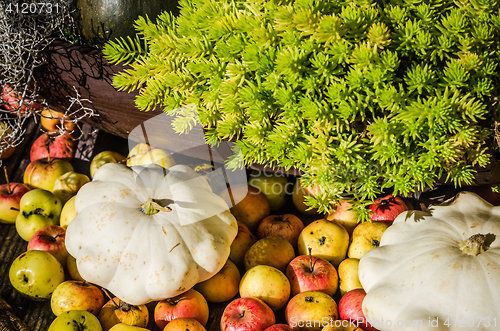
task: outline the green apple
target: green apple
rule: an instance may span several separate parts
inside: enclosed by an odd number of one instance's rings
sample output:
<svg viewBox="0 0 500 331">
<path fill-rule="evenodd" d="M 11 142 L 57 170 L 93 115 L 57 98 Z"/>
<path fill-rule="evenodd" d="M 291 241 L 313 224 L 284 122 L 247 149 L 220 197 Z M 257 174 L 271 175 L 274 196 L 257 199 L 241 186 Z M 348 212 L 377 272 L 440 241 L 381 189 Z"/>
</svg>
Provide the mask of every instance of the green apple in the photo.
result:
<svg viewBox="0 0 500 331">
<path fill-rule="evenodd" d="M 56 179 L 52 192 L 65 204 L 71 197 L 75 196 L 78 191 L 82 186 L 91 180 L 85 175 L 71 171 L 65 173 Z"/>
<path fill-rule="evenodd" d="M 59 261 L 51 254 L 46 251 L 31 250 L 23 253 L 16 258 L 11 265 L 9 272 L 9 278 L 12 285 L 20 294 L 32 300 L 39 301 L 48 300 L 58 285 L 64 281 L 65 277 L 63 268 Z"/>
<path fill-rule="evenodd" d="M 284 206 L 287 200 L 288 195 L 287 193 L 292 194 L 292 189 L 288 192 L 289 186 L 294 184 L 288 182 L 288 178 L 286 176 L 274 173 L 268 173 L 254 170 L 250 175 L 250 178 L 248 184 L 260 190 L 267 197 L 270 207 L 271 211 L 277 210 Z"/>
<path fill-rule="evenodd" d="M 105 164 L 110 163 L 117 163 L 122 161 L 126 158 L 124 156 L 116 152 L 110 151 L 103 151 L 96 155 L 92 160 L 90 166 L 90 175 L 92 179 L 97 170 Z"/>
<path fill-rule="evenodd" d="M 58 225 L 62 208 L 62 204 L 59 198 L 49 191 L 41 189 L 34 189 L 24 194 L 20 201 L 20 211 L 16 219 L 15 225 L 18 233 L 24 240 L 29 241 L 31 237 L 35 232 L 44 227 L 50 225 Z"/>
<path fill-rule="evenodd" d="M 52 191 L 54 187 L 54 184 L 59 177 L 65 173 L 74 170 L 72 166 L 68 161 L 60 159 L 41 159 L 29 163 L 24 173 L 23 177 L 24 183 L 33 188 L 39 188 Z"/>
<path fill-rule="evenodd" d="M 60 219 L 59 223 L 61 227 L 66 228 L 76 215 L 75 204 L 76 195 L 72 197 L 71 197 L 64 205 L 61 212 Z"/>
<path fill-rule="evenodd" d="M 175 161 L 164 149 L 154 148 L 147 144 L 139 143 L 131 149 L 128 155 L 127 162 L 127 166 L 134 166 L 141 165 L 156 164 L 161 166 L 167 169 L 171 167 L 177 163 Z"/>
<path fill-rule="evenodd" d="M 49 327 L 48 331 L 103 331 L 99 321 L 96 316 L 91 313 L 84 310 L 71 310 L 65 312 L 60 315 L 53 321 Z"/>
</svg>

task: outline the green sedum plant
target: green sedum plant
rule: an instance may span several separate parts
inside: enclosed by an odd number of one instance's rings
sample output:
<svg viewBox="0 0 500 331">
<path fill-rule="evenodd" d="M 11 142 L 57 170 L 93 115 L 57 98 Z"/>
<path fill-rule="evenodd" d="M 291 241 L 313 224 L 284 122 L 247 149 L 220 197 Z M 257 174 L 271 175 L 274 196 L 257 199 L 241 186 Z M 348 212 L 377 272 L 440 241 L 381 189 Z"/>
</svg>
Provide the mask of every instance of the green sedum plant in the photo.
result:
<svg viewBox="0 0 500 331">
<path fill-rule="evenodd" d="M 108 43 L 102 52 L 111 63 L 127 63 L 132 67 L 114 76 L 113 85 L 120 90 L 139 90 L 136 106 L 145 112 L 159 106 L 169 114 L 178 116 L 173 126 L 180 133 L 188 132 L 198 121 L 205 127 L 207 141 L 214 145 L 223 140 L 234 140 L 242 152 L 242 157 L 229 160 L 232 167 L 247 166 L 255 162 L 265 165 L 300 168 L 306 185 L 318 185 L 323 193 L 307 202 L 325 213 L 346 197 L 354 197 L 361 219 L 367 219 L 369 215 L 364 207 L 385 189 L 393 189 L 395 194 L 406 195 L 417 188 L 432 187 L 440 177 L 457 185 L 471 182 L 475 174 L 474 166 L 487 166 L 495 148 L 494 127 L 499 88 L 500 36 L 500 5 L 494 0 L 401 0 L 387 1 L 357 0 L 256 0 L 250 1 L 180 0 L 180 14 L 176 17 L 166 12 L 159 16 L 155 23 L 144 17 L 135 22 L 137 37 Z M 197 109 L 180 105 L 195 104 Z"/>
</svg>

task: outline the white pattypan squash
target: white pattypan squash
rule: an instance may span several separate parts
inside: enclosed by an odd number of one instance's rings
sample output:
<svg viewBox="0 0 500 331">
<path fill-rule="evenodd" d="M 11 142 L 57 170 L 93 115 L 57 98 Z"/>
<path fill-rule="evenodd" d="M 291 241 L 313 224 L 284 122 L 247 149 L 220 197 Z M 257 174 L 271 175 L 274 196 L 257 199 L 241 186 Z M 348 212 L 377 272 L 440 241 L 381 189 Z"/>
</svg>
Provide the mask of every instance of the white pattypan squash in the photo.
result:
<svg viewBox="0 0 500 331">
<path fill-rule="evenodd" d="M 361 259 L 359 265 L 359 275 L 360 281 L 367 294 L 363 302 L 363 312 L 366 318 L 375 327 L 383 331 L 390 330 L 412 331 L 417 330 L 500 330 L 500 207 L 493 206 L 472 192 L 461 192 L 451 204 L 432 207 L 429 213 L 420 211 L 410 211 L 400 214 L 389 228 L 384 232 L 379 247 L 367 252 Z"/>
<path fill-rule="evenodd" d="M 177 165 L 167 170 L 159 166 L 130 168 L 116 163 L 109 163 L 99 168 L 92 181 L 83 186 L 76 196 L 75 207 L 77 215 L 68 226 L 66 234 L 66 246 L 69 253 L 76 258 L 78 270 L 82 277 L 88 281 L 102 286 L 127 303 L 137 305 L 178 295 L 186 291 L 199 282 L 208 279 L 222 268 L 228 258 L 231 244 L 237 233 L 237 223 L 223 199 L 213 193 L 206 180 L 187 166 Z"/>
</svg>

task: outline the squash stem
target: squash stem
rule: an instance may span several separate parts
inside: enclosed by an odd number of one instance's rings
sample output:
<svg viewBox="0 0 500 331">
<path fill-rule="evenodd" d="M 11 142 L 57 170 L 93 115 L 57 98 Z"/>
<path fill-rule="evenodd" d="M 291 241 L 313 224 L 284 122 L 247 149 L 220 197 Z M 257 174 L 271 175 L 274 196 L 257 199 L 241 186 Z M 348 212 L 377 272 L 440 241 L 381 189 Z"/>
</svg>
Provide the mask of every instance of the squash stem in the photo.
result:
<svg viewBox="0 0 500 331">
<path fill-rule="evenodd" d="M 482 234 L 477 234 L 473 235 L 469 238 L 459 243 L 459 247 L 461 251 L 465 254 L 473 256 L 477 256 L 478 254 L 482 253 L 488 249 L 488 248 L 485 244 L 486 235 Z"/>
<path fill-rule="evenodd" d="M 150 198 L 141 206 L 141 210 L 144 214 L 148 215 L 152 215 L 157 213 L 161 211 L 165 212 L 169 212 L 173 210 L 169 207 L 164 207 L 162 206 L 152 198 Z"/>
</svg>

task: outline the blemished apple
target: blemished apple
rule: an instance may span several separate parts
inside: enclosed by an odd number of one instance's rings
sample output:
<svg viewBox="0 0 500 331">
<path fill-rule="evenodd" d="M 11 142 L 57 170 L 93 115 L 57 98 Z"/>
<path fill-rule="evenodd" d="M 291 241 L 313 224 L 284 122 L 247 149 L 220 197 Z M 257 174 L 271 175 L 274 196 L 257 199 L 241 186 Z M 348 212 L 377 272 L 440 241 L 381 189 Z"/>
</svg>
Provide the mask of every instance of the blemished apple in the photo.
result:
<svg viewBox="0 0 500 331">
<path fill-rule="evenodd" d="M 83 277 L 80 274 L 77 267 L 76 259 L 72 256 L 69 253 L 66 264 L 66 266 L 67 270 L 72 280 L 84 281 Z"/>
<path fill-rule="evenodd" d="M 409 203 L 407 203 L 405 199 L 401 197 L 390 195 L 388 195 L 383 197 L 375 199 L 373 203 L 369 205 L 369 209 L 373 212 L 370 216 L 371 221 L 380 221 L 387 222 L 390 226 L 394 220 L 400 213 L 413 209 Z"/>
<path fill-rule="evenodd" d="M 108 331 L 148 331 L 150 330 L 145 328 L 134 326 L 128 325 L 123 323 L 119 323 L 115 325 Z"/>
<path fill-rule="evenodd" d="M 7 224 L 14 224 L 19 213 L 20 209 L 20 201 L 22 197 L 26 192 L 30 191 L 30 188 L 24 184 L 20 183 L 8 183 L 0 185 L 0 222 Z"/>
<path fill-rule="evenodd" d="M 368 251 L 374 248 L 379 246 L 382 236 L 386 229 L 390 226 L 387 222 L 377 221 L 371 221 L 358 224 L 354 230 L 352 236 L 352 241 L 349 247 L 348 254 L 348 258 L 355 258 L 360 259 Z"/>
<path fill-rule="evenodd" d="M 98 319 L 91 313 L 84 310 L 70 310 L 72 311 L 67 311 L 61 314 L 55 318 L 49 327 L 48 331 L 103 331 Z"/>
<path fill-rule="evenodd" d="M 288 179 L 285 175 L 281 174 L 273 173 L 269 173 L 257 171 L 253 170 L 248 181 L 249 185 L 254 187 L 260 190 L 266 197 L 269 203 L 271 211 L 275 211 L 279 209 L 285 205 L 287 201 L 288 193 L 288 188 L 289 184 Z"/>
<path fill-rule="evenodd" d="M 257 241 L 257 237 L 249 230 L 247 226 L 237 220 L 238 230 L 237 234 L 230 247 L 230 252 L 229 259 L 235 263 L 239 268 L 244 268 L 244 257 L 249 248 Z"/>
<path fill-rule="evenodd" d="M 49 225 L 57 225 L 59 221 L 62 205 L 61 201 L 51 192 L 41 189 L 35 189 L 29 191 L 24 194 L 20 201 L 20 211 L 16 219 L 15 225 L 18 233 L 24 240 L 29 241 L 33 234 L 42 228 Z"/>
<path fill-rule="evenodd" d="M 45 107 L 40 114 L 40 121 L 43 128 L 46 132 L 52 133 L 64 131 L 70 133 L 76 129 L 76 125 L 74 121 L 67 115 L 61 112 L 52 109 L 47 107 Z"/>
<path fill-rule="evenodd" d="M 318 215 L 318 209 L 307 206 L 305 202 L 305 197 L 310 196 L 314 197 L 319 191 L 319 187 L 313 187 L 315 188 L 307 187 L 303 187 L 301 180 L 299 179 L 295 182 L 292 194 L 292 200 L 294 205 L 299 212 L 306 215 Z"/>
<path fill-rule="evenodd" d="M 59 225 L 64 228 L 66 229 L 69 224 L 74 218 L 76 216 L 75 203 L 76 195 L 72 197 L 64 204 L 60 216 Z"/>
<path fill-rule="evenodd" d="M 207 301 L 211 302 L 220 303 L 228 301 L 234 298 L 238 293 L 241 276 L 237 266 L 229 259 L 228 259 L 225 264 L 219 272 L 207 280 L 206 280 L 195 285 L 194 289 L 200 292 Z"/>
<path fill-rule="evenodd" d="M 265 303 L 261 300 L 256 298 L 239 298 L 230 302 L 226 307 L 223 312 L 220 323 L 220 327 L 221 331 L 239 331 L 243 330 L 248 331 L 263 331 L 268 327 L 275 324 L 276 318 L 272 309 Z"/>
<path fill-rule="evenodd" d="M 266 265 L 257 265 L 246 271 L 241 280 L 239 287 L 240 298 L 251 297 L 263 300 L 274 312 L 285 306 L 290 296 L 291 290 L 290 284 L 285 274 L 276 268 Z"/>
<path fill-rule="evenodd" d="M 206 331 L 205 327 L 195 319 L 193 318 L 178 318 L 173 320 L 167 324 L 163 331 Z"/>
<path fill-rule="evenodd" d="M 105 302 L 103 293 L 99 287 L 85 281 L 68 280 L 63 282 L 57 286 L 51 297 L 51 308 L 54 315 L 58 316 L 66 311 L 73 310 L 85 310 L 97 316 Z"/>
<path fill-rule="evenodd" d="M 115 297 L 103 305 L 97 316 L 103 330 L 106 331 L 110 330 L 115 325 L 121 323 L 133 326 L 146 328 L 149 320 L 149 312 L 146 305 L 130 305 L 116 297 Z"/>
<path fill-rule="evenodd" d="M 93 157 L 93 158 L 90 165 L 90 175 L 92 179 L 97 170 L 105 164 L 110 163 L 117 163 L 121 162 L 126 159 L 125 158 L 124 156 L 116 152 L 110 151 L 102 151 Z"/>
<path fill-rule="evenodd" d="M 28 242 L 27 250 L 37 250 L 46 251 L 52 254 L 61 264 L 65 269 L 67 261 L 68 252 L 65 245 L 65 238 L 66 230 L 58 225 L 50 225 L 46 226 L 35 232 Z"/>
<path fill-rule="evenodd" d="M 58 285 L 64 281 L 64 269 L 56 258 L 48 252 L 35 250 L 25 252 L 20 255 L 13 261 L 9 270 L 9 278 L 12 285 L 20 294 L 31 300 L 38 301 L 43 301 L 48 300 Z"/>
<path fill-rule="evenodd" d="M 275 324 L 265 329 L 264 331 L 293 331 L 293 330 L 289 325 L 280 323 L 281 324 Z"/>
<path fill-rule="evenodd" d="M 177 296 L 159 301 L 155 307 L 154 312 L 154 318 L 155 322 L 160 329 L 162 329 L 171 321 L 177 318 L 193 318 L 199 321 L 204 326 L 207 324 L 209 315 L 209 307 L 207 302 L 201 293 L 193 289 L 191 289 Z"/>
<path fill-rule="evenodd" d="M 352 232 L 359 222 L 357 218 L 357 212 L 348 209 L 352 207 L 352 203 L 347 200 L 343 200 L 337 207 L 334 212 L 327 215 L 326 219 L 331 221 L 335 221 L 344 226 L 350 235 L 352 235 Z"/>
<path fill-rule="evenodd" d="M 359 259 L 353 258 L 347 258 L 341 262 L 338 268 L 339 282 L 339 286 L 341 295 L 343 295 L 349 291 L 355 289 L 363 289 L 362 284 L 360 283 L 358 271 L 359 265 Z"/>
<path fill-rule="evenodd" d="M 257 188 L 244 184 L 246 185 L 235 185 L 224 190 L 220 195 L 230 207 L 230 210 L 236 219 L 246 225 L 252 233 L 256 233 L 258 225 L 266 216 L 270 215 L 270 208 L 269 203 L 265 195 Z"/>
<path fill-rule="evenodd" d="M 315 290 L 324 292 L 333 297 L 335 294 L 338 288 L 339 279 L 337 271 L 331 263 L 321 258 L 312 256 L 310 249 L 309 255 L 299 255 L 290 262 L 286 270 L 286 275 L 290 282 L 291 288 L 291 295 L 294 296 L 299 293 L 302 292 Z"/>
<path fill-rule="evenodd" d="M 245 270 L 248 270 L 253 267 L 259 265 L 268 265 L 276 268 L 285 273 L 286 268 L 289 263 L 295 256 L 295 252 L 291 243 L 283 237 L 275 236 L 268 236 L 257 241 L 249 248 L 244 257 L 244 262 Z"/>
<path fill-rule="evenodd" d="M 375 328 L 366 320 L 362 310 L 362 303 L 366 295 L 365 289 L 355 289 L 348 292 L 340 299 L 339 304 L 339 314 L 341 320 L 351 321 L 355 321 L 363 330 L 368 331 L 377 331 L 377 329 Z"/>
<path fill-rule="evenodd" d="M 334 299 L 325 293 L 320 291 L 306 291 L 298 294 L 291 298 L 286 307 L 285 312 L 285 318 L 288 324 L 294 329 L 308 331 L 320 331 L 332 321 L 337 320 L 339 316 L 338 311 L 338 307 Z"/>
<path fill-rule="evenodd" d="M 75 152 L 75 141 L 70 134 L 52 135 L 45 133 L 37 138 L 33 143 L 30 149 L 30 160 L 31 162 L 42 159 L 63 159 L 70 162 L 73 160 Z"/>
<path fill-rule="evenodd" d="M 55 181 L 62 175 L 67 172 L 74 171 L 73 166 L 68 161 L 60 159 L 41 159 L 29 163 L 25 170 L 23 177 L 23 182 L 32 188 L 39 188 L 51 191 L 53 190 Z"/>
<path fill-rule="evenodd" d="M 58 197 L 64 205 L 71 197 L 75 196 L 80 188 L 91 180 L 85 175 L 71 171 L 65 173 L 56 179 L 52 192 Z"/>
<path fill-rule="evenodd" d="M 328 261 L 336 267 L 338 266 L 345 257 L 349 246 L 349 235 L 346 229 L 341 225 L 336 222 L 321 219 L 311 223 L 304 228 L 299 236 L 298 243 L 298 255 L 309 255 L 309 248 L 312 248 L 312 255 L 322 258 Z"/>
<path fill-rule="evenodd" d="M 297 247 L 297 243 L 300 233 L 304 227 L 302 220 L 298 217 L 292 214 L 285 214 L 281 215 L 270 215 L 266 217 L 260 222 L 257 231 L 258 238 L 262 238 L 273 235 L 282 237 L 288 240 L 292 245 L 295 249 Z"/>
</svg>

